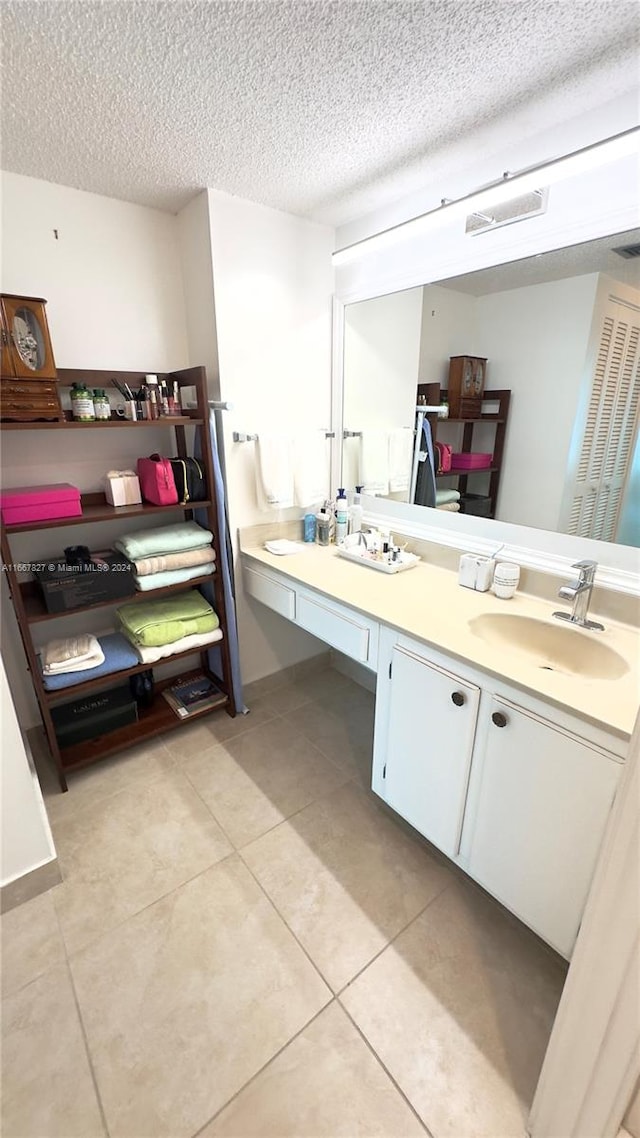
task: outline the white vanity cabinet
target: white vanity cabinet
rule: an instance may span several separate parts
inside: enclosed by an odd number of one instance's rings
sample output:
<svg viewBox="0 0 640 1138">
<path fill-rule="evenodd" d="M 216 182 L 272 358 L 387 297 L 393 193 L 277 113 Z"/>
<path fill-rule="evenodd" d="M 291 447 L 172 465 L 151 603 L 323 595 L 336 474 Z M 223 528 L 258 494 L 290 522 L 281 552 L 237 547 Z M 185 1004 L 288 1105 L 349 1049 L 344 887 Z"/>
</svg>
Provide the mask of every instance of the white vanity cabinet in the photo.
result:
<svg viewBox="0 0 640 1138">
<path fill-rule="evenodd" d="M 458 852 L 480 695 L 479 688 L 428 662 L 420 652 L 395 643 L 396 635 L 383 629 L 377 690 L 374 753 L 374 787 L 387 803 L 448 856 L 455 857 Z"/>
<path fill-rule="evenodd" d="M 381 629 L 372 787 L 388 804 L 565 957 L 571 955 L 620 771 L 621 744 L 612 740 L 613 754 L 605 748 L 606 734 L 594 728 L 596 743 L 576 734 L 570 727 L 585 726 L 558 709 L 555 723 L 553 708 L 395 631 Z"/>
<path fill-rule="evenodd" d="M 474 755 L 474 780 L 470 790 L 463 850 L 467 871 L 492 894 L 567 958 L 571 955 L 621 768 L 620 763 L 605 751 L 507 700 L 494 695 L 483 708 Z"/>
<path fill-rule="evenodd" d="M 372 670 L 377 668 L 379 624 L 360 612 L 301 584 L 284 575 L 261 565 L 248 564 L 243 564 L 243 579 L 246 592 L 262 603 L 352 659 Z"/>
</svg>

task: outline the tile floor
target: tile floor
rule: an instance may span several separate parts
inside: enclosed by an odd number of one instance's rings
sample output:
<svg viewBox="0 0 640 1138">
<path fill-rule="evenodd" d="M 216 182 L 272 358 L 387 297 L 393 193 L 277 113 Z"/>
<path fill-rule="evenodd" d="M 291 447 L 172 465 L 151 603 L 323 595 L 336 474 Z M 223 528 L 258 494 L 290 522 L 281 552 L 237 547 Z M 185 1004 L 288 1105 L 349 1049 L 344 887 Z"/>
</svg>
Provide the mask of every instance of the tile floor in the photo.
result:
<svg viewBox="0 0 640 1138">
<path fill-rule="evenodd" d="M 373 696 L 329 668 L 253 697 L 251 715 L 231 720 L 223 713 L 76 775 L 64 797 L 43 771 L 45 793 L 64 882 L 2 918 L 3 1138 L 409 1138 L 520 1138 L 567 969 L 562 961 L 384 807 L 368 789 L 373 727 Z"/>
</svg>

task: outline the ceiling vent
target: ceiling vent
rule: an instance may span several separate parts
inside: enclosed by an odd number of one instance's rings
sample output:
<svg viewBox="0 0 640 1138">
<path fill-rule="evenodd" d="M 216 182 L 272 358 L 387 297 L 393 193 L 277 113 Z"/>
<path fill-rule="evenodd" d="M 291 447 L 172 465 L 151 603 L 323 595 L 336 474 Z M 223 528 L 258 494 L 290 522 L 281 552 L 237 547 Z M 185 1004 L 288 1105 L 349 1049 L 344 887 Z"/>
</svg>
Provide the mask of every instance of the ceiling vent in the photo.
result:
<svg viewBox="0 0 640 1138">
<path fill-rule="evenodd" d="M 631 245 L 615 248 L 611 251 L 628 260 L 629 259 L 640 257 L 640 244 L 633 244 Z"/>
</svg>

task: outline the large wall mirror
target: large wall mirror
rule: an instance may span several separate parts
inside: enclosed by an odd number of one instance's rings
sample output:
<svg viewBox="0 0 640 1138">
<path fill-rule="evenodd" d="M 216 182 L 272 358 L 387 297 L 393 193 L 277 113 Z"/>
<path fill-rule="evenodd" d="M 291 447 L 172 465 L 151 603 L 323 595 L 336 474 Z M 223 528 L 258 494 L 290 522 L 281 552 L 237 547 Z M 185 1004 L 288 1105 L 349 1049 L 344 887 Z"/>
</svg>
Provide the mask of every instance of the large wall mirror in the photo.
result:
<svg viewBox="0 0 640 1138">
<path fill-rule="evenodd" d="M 632 546 L 640 546 L 640 448 L 638 438 L 640 391 L 640 229 L 345 306 L 342 469 L 341 486 L 364 484 L 367 493 L 414 504 L 416 510 L 439 509 Z M 487 360 L 480 410 L 461 413 L 452 403 L 446 418 L 451 357 Z M 429 431 L 416 430 L 425 414 L 435 447 L 435 506 L 421 476 Z M 465 469 L 446 474 L 448 448 Z M 474 395 L 473 370 L 469 364 L 470 394 Z"/>
</svg>

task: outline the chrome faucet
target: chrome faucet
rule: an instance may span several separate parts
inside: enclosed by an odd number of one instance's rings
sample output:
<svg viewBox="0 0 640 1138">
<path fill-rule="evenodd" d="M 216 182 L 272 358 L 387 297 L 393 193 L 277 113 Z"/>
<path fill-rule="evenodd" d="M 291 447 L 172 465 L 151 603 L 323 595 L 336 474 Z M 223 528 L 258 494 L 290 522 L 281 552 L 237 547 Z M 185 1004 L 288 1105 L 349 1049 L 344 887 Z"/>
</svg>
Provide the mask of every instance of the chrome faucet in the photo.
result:
<svg viewBox="0 0 640 1138">
<path fill-rule="evenodd" d="M 573 600 L 573 607 L 572 612 L 558 611 L 551 614 L 556 618 L 570 622 L 587 629 L 604 631 L 604 625 L 587 619 L 587 615 L 597 567 L 597 562 L 590 560 L 584 560 L 574 564 L 572 568 L 579 570 L 579 579 L 559 588 L 558 596 L 563 599 Z"/>
</svg>

